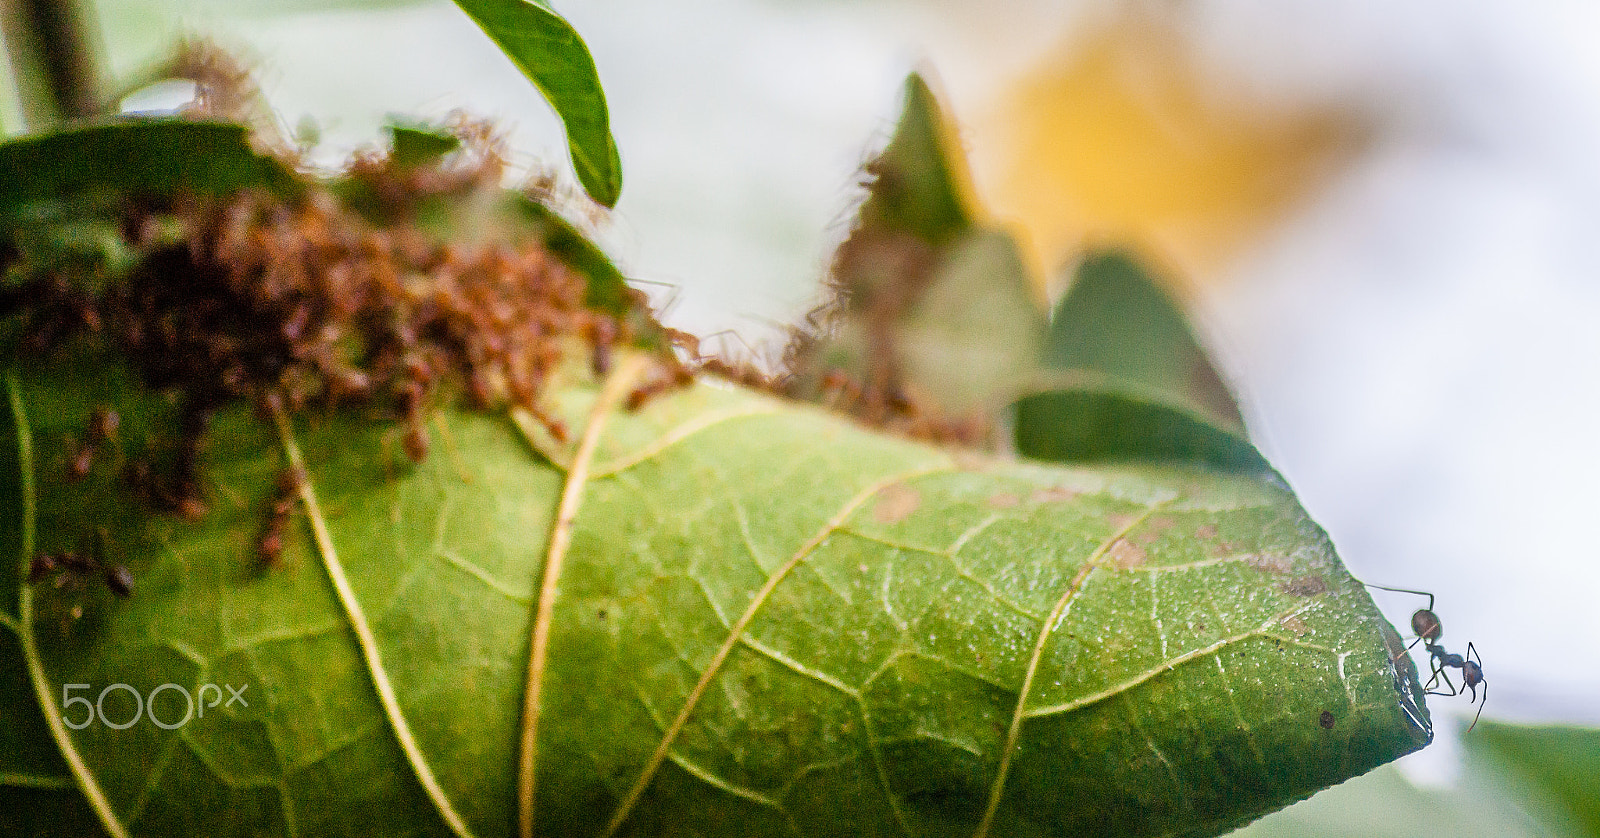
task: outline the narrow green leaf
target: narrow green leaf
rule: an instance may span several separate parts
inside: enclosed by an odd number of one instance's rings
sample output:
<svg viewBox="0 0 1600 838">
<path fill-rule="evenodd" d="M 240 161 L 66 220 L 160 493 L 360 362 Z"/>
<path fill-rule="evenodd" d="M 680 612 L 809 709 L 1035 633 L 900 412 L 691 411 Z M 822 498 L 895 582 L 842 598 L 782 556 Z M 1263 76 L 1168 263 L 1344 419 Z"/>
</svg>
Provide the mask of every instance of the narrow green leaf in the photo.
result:
<svg viewBox="0 0 1600 838">
<path fill-rule="evenodd" d="M 1159 394 L 1166 403 L 1187 406 L 1219 425 L 1242 434 L 1243 424 L 1237 403 L 1197 341 L 1181 308 L 1169 297 L 1147 267 L 1128 251 L 1110 250 L 1087 255 L 1077 267 L 1073 281 L 1052 315 L 1043 361 L 1047 369 L 1096 373 Z"/>
<path fill-rule="evenodd" d="M 570 156 L 580 182 L 593 199 L 608 208 L 615 205 L 620 195 L 622 180 L 620 157 L 610 129 L 607 106 L 593 59 L 576 31 L 542 0 L 456 0 L 457 5 L 471 17 L 543 94 L 565 126 Z"/>
<path fill-rule="evenodd" d="M 552 611 L 536 778 L 538 835 L 679 834 L 687 823 L 701 836 L 975 834 L 992 811 L 988 835 L 1212 835 L 1424 744 L 1402 704 L 1421 694 L 1412 669 L 1397 674 L 1387 644 L 1390 628 L 1291 496 L 1274 481 L 1174 465 L 1072 468 L 972 458 L 867 431 L 820 411 L 704 382 L 609 418 L 581 496 Z M 218 413 L 203 466 L 216 509 L 198 524 L 147 514 L 107 472 L 70 485 L 59 477 L 67 441 L 99 403 L 119 410 L 127 456 L 138 457 L 176 420 L 170 401 L 135 388 L 120 367 L 32 365 L 17 390 L 35 424 L 39 550 L 71 549 L 89 527 L 107 526 L 113 548 L 139 580 L 132 598 L 36 586 L 34 632 L 51 696 L 85 683 L 92 698 L 114 683 L 150 696 L 163 685 L 243 687 L 249 705 L 210 709 L 172 731 L 143 720 L 121 731 L 100 723 L 69 733 L 120 822 L 136 836 L 452 834 L 419 781 L 419 758 L 474 836 L 507 836 L 514 821 L 514 759 L 534 598 L 565 473 L 531 448 L 503 416 L 443 410 L 429 426 L 434 455 L 412 467 L 387 428 L 347 414 L 316 415 L 292 426 L 351 597 L 336 596 L 325 551 L 298 517 L 279 570 L 261 571 L 251 546 L 284 456 L 277 433 L 241 407 Z M 559 417 L 579 428 L 595 387 L 578 381 L 551 395 Z M 183 716 L 183 698 L 171 688 L 150 706 L 167 723 Z M 120 724 L 135 710 L 122 689 L 106 698 L 104 713 Z M 396 713 L 415 739 L 412 756 L 396 737 Z M 386 713 L 373 666 L 394 691 Z M 351 625 L 358 611 L 371 633 L 365 645 Z"/>
<path fill-rule="evenodd" d="M 178 120 L 131 120 L 69 129 L 45 135 L 25 137 L 0 145 L 0 220 L 18 214 L 30 203 L 65 200 L 81 194 L 151 195 L 166 196 L 181 192 L 213 194 L 255 187 L 293 195 L 299 188 L 292 174 L 276 159 L 259 154 L 249 146 L 247 129 L 242 125 Z"/>
<path fill-rule="evenodd" d="M 1201 463 L 1221 469 L 1271 473 L 1271 467 L 1250 443 L 1232 431 L 1219 426 L 1185 406 L 1163 403 L 1158 395 L 1117 384 L 1102 383 L 1098 385 L 1080 385 L 1028 395 L 1015 404 L 1015 445 L 1022 456 L 1054 462 L 1085 462 L 1127 460 L 1144 460 Z"/>
</svg>

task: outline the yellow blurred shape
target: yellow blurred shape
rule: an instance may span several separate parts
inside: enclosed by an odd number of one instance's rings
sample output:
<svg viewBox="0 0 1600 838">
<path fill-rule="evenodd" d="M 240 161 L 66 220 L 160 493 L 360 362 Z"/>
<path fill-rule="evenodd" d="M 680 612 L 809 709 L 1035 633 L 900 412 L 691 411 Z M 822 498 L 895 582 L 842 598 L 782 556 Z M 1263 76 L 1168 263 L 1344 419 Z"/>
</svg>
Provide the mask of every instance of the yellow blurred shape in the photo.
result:
<svg viewBox="0 0 1600 838">
<path fill-rule="evenodd" d="M 1176 276 L 1204 282 L 1288 208 L 1361 145 L 1362 125 L 1351 113 L 1325 104 L 1271 105 L 1230 94 L 1197 57 L 1175 22 L 1144 10 L 1124 13 L 1057 48 L 1006 95 L 988 128 L 997 145 L 974 148 L 980 172 L 991 172 L 985 192 L 994 215 L 1017 221 L 1028 233 L 1038 264 L 1052 268 L 1075 256 L 1086 240 L 1125 243 L 1177 264 Z"/>
</svg>

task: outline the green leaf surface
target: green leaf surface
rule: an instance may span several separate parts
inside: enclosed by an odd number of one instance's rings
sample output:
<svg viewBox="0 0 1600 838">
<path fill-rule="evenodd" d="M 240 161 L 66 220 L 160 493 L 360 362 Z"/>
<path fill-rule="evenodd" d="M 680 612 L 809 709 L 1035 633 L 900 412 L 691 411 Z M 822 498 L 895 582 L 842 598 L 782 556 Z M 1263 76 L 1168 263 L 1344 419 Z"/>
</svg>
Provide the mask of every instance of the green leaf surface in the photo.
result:
<svg viewBox="0 0 1600 838">
<path fill-rule="evenodd" d="M 632 412 L 609 409 L 594 382 L 569 379 L 556 385 L 549 402 L 591 445 L 538 454 L 505 416 L 442 410 L 428 426 L 434 455 L 414 466 L 399 452 L 398 431 L 338 412 L 297 420 L 285 435 L 240 407 L 218 414 L 204 458 L 210 516 L 197 524 L 148 514 L 119 488 L 115 462 L 98 466 L 83 483 L 61 480 L 67 438 L 97 404 L 123 416 L 118 457 L 138 457 L 172 427 L 174 406 L 135 387 L 120 366 L 29 365 L 9 392 L 15 406 L 0 485 L 37 481 L 37 550 L 74 550 L 91 526 L 108 528 L 110 549 L 135 572 L 137 591 L 123 601 L 92 585 L 86 590 L 26 585 L 0 627 L 5 718 L 61 719 L 65 684 L 93 697 L 121 683 L 145 697 L 168 685 L 242 687 L 249 704 L 212 707 L 169 731 L 146 718 L 124 729 L 31 725 L 20 734 L 84 767 L 75 782 L 113 833 L 133 836 L 509 835 L 516 820 L 516 755 L 533 626 L 547 626 L 532 812 L 538 835 L 1209 836 L 1424 745 L 1428 734 L 1410 721 L 1421 693 L 1412 668 L 1396 671 L 1390 649 L 1399 640 L 1324 537 L 1282 487 L 1269 480 L 1178 465 L 1067 468 L 958 454 L 874 433 L 823 412 L 706 380 Z M 263 572 L 252 547 L 277 472 L 294 452 L 307 463 L 314 502 L 293 525 L 282 568 Z M 551 546 L 569 536 L 548 612 L 536 600 Z M 177 688 L 166 689 L 148 708 L 169 724 L 185 714 Z M 103 713 L 121 724 L 136 711 L 125 689 L 108 692 Z M 33 794 L 31 784 L 0 775 L 6 800 Z M 556 516 L 559 498 L 574 502 L 566 532 Z"/>
<path fill-rule="evenodd" d="M 259 187 L 281 194 L 294 194 L 300 188 L 293 176 L 280 162 L 251 148 L 246 127 L 237 124 L 171 120 L 130 120 L 114 123 L 73 128 L 45 135 L 21 138 L 0 145 L 0 220 L 15 216 L 36 202 L 58 202 L 82 195 L 143 195 L 168 196 L 181 192 L 211 194 Z"/>
<path fill-rule="evenodd" d="M 620 157 L 610 129 L 608 109 L 595 64 L 583 41 L 569 24 L 541 0 L 456 0 L 456 5 L 475 21 L 529 80 L 541 91 L 565 126 L 570 156 L 580 183 L 594 200 L 608 208 L 615 205 L 620 195 L 622 180 Z"/>
<path fill-rule="evenodd" d="M 1148 267 L 1128 252 L 1112 250 L 1087 255 L 1077 267 L 1071 286 L 1056 307 L 1051 320 L 1043 361 L 1046 369 L 1094 373 L 1159 395 L 1166 403 L 1185 407 L 1208 418 L 1215 424 L 1242 434 L 1243 425 L 1238 405 L 1193 334 L 1183 311 L 1165 292 Z"/>
</svg>

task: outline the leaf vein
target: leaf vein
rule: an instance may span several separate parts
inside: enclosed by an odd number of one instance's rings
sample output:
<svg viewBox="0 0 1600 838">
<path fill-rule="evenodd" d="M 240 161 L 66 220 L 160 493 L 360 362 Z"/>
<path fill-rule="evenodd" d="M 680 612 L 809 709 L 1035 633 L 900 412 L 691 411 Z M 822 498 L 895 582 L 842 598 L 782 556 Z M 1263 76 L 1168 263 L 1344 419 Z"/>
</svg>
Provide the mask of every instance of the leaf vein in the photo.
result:
<svg viewBox="0 0 1600 838">
<path fill-rule="evenodd" d="M 587 473 L 606 421 L 648 364 L 648 356 L 637 354 L 623 360 L 605 381 L 584 428 L 577 451 L 569 469 L 548 538 L 538 602 L 532 620 L 528 671 L 524 695 L 519 753 L 518 784 L 518 812 L 519 834 L 524 838 L 533 837 L 538 734 L 543 683 L 558 584 L 582 499 L 584 489 L 588 482 Z"/>
<path fill-rule="evenodd" d="M 590 480 L 596 480 L 615 475 L 658 456 L 670 448 L 714 427 L 739 419 L 770 415 L 778 412 L 778 406 L 770 404 L 763 404 L 758 408 L 743 407 L 708 413 L 670 429 L 647 445 L 633 452 L 613 459 L 591 469 Z"/>
<path fill-rule="evenodd" d="M 880 479 L 856 494 L 781 566 L 771 573 L 763 586 L 758 590 L 698 681 L 629 792 L 617 809 L 603 834 L 609 837 L 617 833 L 670 751 L 672 743 L 697 705 L 700 698 L 762 606 L 770 599 L 772 593 L 791 571 L 841 526 L 858 509 L 888 486 L 910 479 L 955 468 L 947 462 L 934 466 L 926 466 Z"/>
<path fill-rule="evenodd" d="M 984 815 L 973 838 L 986 838 L 999 806 L 1011 762 L 1026 714 L 1026 706 L 1048 639 L 1066 615 L 1071 603 L 1082 589 L 1088 578 L 1115 544 L 1121 540 L 1166 502 L 1150 505 L 1140 514 L 1125 524 L 1099 545 L 1086 559 L 1056 603 L 1051 613 L 1042 626 L 1024 674 L 1017 701 L 1002 749 L 1000 761 Z"/>
<path fill-rule="evenodd" d="M 461 838 L 470 838 L 472 832 L 445 794 L 420 748 L 399 705 L 398 699 L 380 656 L 376 639 L 339 560 L 310 478 L 300 483 L 299 494 L 326 570 L 349 620 L 379 699 L 400 747 L 405 754 L 426 794 L 450 829 Z M 281 410 L 276 410 L 271 414 L 290 465 L 309 474 L 287 418 Z"/>
<path fill-rule="evenodd" d="M 752 637 L 747 634 L 739 638 L 739 642 L 756 652 L 803 676 L 816 681 L 859 700 L 861 696 L 859 691 L 823 671 L 811 668 Z"/>
<path fill-rule="evenodd" d="M 34 688 L 35 696 L 56 744 L 90 806 L 112 838 L 129 838 L 128 830 L 116 815 L 98 782 L 71 740 L 53 695 L 38 647 L 34 641 L 31 587 L 21 586 L 18 597 L 18 634 L 29 678 Z M 23 557 L 33 553 L 36 534 L 37 502 L 34 483 L 31 429 L 15 373 L 9 370 L 5 377 L 9 405 L 16 431 L 17 463 L 23 510 L 21 540 Z"/>
<path fill-rule="evenodd" d="M 1289 611 L 1274 617 L 1252 630 L 1217 640 L 1210 644 L 1181 654 L 1126 680 L 1098 692 L 1055 705 L 1034 708 L 1026 712 L 1027 717 L 1034 718 L 1071 712 L 1126 692 L 1162 674 L 1194 660 L 1215 654 L 1230 645 L 1255 637 L 1267 637 L 1284 640 L 1270 631 L 1271 627 L 1294 615 L 1298 611 Z M 1287 642 L 1322 651 L 1329 651 L 1325 647 L 1297 642 L 1291 639 Z"/>
</svg>

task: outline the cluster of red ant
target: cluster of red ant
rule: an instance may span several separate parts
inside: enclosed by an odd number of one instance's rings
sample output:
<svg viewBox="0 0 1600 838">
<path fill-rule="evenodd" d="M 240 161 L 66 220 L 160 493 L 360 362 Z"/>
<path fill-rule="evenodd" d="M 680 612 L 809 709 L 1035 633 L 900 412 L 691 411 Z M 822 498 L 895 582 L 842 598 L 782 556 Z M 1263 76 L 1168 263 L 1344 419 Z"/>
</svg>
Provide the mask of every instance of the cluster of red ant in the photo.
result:
<svg viewBox="0 0 1600 838">
<path fill-rule="evenodd" d="M 415 462 L 429 454 L 424 416 L 435 403 L 459 400 L 481 409 L 517 405 L 543 421 L 558 440 L 567 430 L 539 406 L 544 383 L 578 344 L 591 344 L 597 370 L 608 366 L 612 345 L 633 342 L 632 318 L 620 320 L 586 307 L 587 280 L 535 241 L 464 246 L 440 241 L 410 222 L 403 206 L 381 225 L 320 188 L 292 201 L 250 191 L 220 200 L 190 196 L 170 200 L 128 199 L 118 208 L 122 244 L 142 257 L 131 273 L 96 282 L 63 279 L 64 271 L 12 243 L 0 243 L 0 270 L 10 281 L 0 291 L 0 335 L 13 334 L 21 351 L 46 357 L 72 346 L 119 354 L 150 390 L 169 394 L 178 406 L 175 433 L 150 439 L 148 453 L 132 455 L 120 471 L 123 484 L 152 508 L 196 520 L 209 512 L 202 467 L 207 428 L 215 411 L 244 400 L 264 415 L 293 415 L 311 408 L 357 408 L 401 422 L 401 448 Z M 388 173 L 379 158 L 362 157 L 352 176 L 385 186 L 374 193 L 392 204 L 495 180 L 503 163 L 482 135 L 468 135 L 472 171 Z M 114 412 L 96 411 L 81 446 L 68 445 L 68 480 L 85 477 L 119 424 Z M 298 481 L 281 479 L 258 544 L 264 566 L 275 566 Z M 84 561 L 56 556 L 56 564 L 77 573 Z"/>
<path fill-rule="evenodd" d="M 1423 687 L 1428 695 L 1455 696 L 1468 690 L 1472 702 L 1480 704 L 1469 730 L 1474 728 L 1487 697 L 1487 684 L 1482 670 L 1481 661 L 1473 644 L 1469 641 L 1465 655 L 1449 652 L 1440 643 L 1443 632 L 1442 622 L 1433 609 L 1435 596 L 1429 592 L 1376 585 L 1368 585 L 1373 588 L 1428 597 L 1428 606 L 1415 611 L 1411 618 L 1411 626 L 1415 639 L 1407 647 L 1408 651 L 1420 641 L 1430 656 L 1431 676 Z M 1446 669 L 1459 669 L 1462 683 L 1459 689 L 1449 677 Z M 1483 700 L 1479 702 L 1478 686 L 1483 686 Z M 1441 684 L 1450 691 L 1440 690 Z"/>
</svg>

